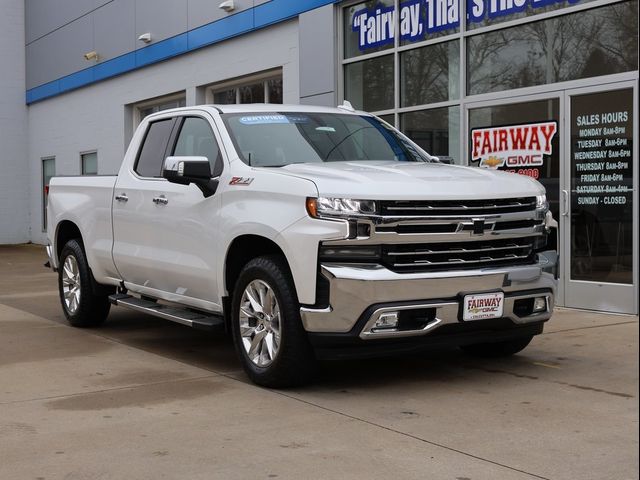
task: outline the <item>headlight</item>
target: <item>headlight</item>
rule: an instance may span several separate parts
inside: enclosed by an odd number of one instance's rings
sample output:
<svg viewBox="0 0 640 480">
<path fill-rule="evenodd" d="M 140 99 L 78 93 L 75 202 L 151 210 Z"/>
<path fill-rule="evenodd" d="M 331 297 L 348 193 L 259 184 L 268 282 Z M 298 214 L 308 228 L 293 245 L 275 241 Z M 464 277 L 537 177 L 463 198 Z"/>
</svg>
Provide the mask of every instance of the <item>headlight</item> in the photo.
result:
<svg viewBox="0 0 640 480">
<path fill-rule="evenodd" d="M 374 214 L 376 210 L 375 202 L 371 200 L 360 200 L 337 198 L 319 197 L 321 198 L 307 198 L 306 207 L 309 215 L 315 218 L 322 217 L 334 217 L 338 216 L 343 217 Z"/>
<path fill-rule="evenodd" d="M 545 194 L 541 195 L 537 195 L 536 198 L 536 209 L 547 209 L 548 205 Z"/>
</svg>

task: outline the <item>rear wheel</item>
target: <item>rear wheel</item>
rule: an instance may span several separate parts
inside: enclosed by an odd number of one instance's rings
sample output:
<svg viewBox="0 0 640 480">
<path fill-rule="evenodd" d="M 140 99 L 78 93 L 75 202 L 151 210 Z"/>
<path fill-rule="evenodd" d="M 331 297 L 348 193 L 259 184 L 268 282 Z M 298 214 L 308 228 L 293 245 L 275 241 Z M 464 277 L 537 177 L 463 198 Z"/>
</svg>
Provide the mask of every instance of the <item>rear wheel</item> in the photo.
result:
<svg viewBox="0 0 640 480">
<path fill-rule="evenodd" d="M 105 320 L 109 312 L 110 304 L 106 295 L 95 295 L 92 287 L 93 281 L 83 248 L 77 240 L 70 240 L 63 248 L 61 253 L 58 280 L 60 298 L 64 313 L 70 324 L 76 327 L 93 327 L 101 325 Z"/>
<path fill-rule="evenodd" d="M 234 341 L 237 353 L 248 376 L 257 384 L 269 387 L 284 387 L 302 384 L 310 380 L 315 369 L 316 362 L 305 331 L 302 326 L 296 292 L 287 265 L 280 256 L 264 256 L 251 260 L 242 270 L 234 289 L 232 308 L 232 324 Z"/>
<path fill-rule="evenodd" d="M 525 336 L 510 340 L 492 343 L 484 343 L 461 346 L 461 349 L 466 353 L 473 356 L 485 358 L 494 358 L 511 356 L 521 351 L 528 346 L 534 336 Z"/>
</svg>

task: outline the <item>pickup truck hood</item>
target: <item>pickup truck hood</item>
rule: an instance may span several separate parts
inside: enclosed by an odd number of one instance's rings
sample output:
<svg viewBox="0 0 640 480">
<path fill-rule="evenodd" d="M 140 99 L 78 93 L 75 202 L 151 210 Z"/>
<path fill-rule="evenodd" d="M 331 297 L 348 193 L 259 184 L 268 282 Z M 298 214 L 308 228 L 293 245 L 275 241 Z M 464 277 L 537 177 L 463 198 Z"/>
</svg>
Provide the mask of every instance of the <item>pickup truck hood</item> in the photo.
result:
<svg viewBox="0 0 640 480">
<path fill-rule="evenodd" d="M 503 198 L 544 194 L 544 187 L 536 181 L 526 176 L 496 171 L 490 169 L 431 163 L 384 161 L 358 161 L 356 162 L 339 162 L 292 164 L 278 169 L 282 173 L 305 178 L 315 183 L 320 196 L 368 199 L 428 199 L 435 200 L 458 199 Z"/>
</svg>

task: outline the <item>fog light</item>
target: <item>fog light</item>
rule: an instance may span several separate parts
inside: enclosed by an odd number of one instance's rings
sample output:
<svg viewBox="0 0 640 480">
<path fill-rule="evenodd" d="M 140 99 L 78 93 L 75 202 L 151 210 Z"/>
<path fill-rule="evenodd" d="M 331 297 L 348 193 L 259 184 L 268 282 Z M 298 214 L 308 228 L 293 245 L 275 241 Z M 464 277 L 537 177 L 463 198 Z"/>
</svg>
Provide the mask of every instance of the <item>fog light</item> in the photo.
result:
<svg viewBox="0 0 640 480">
<path fill-rule="evenodd" d="M 385 330 L 394 329 L 398 327 L 398 312 L 388 312 L 380 314 L 374 325 L 372 330 L 385 329 Z"/>
<path fill-rule="evenodd" d="M 543 312 L 547 310 L 547 304 L 546 297 L 536 297 L 534 301 L 533 308 L 533 313 L 538 313 Z"/>
</svg>

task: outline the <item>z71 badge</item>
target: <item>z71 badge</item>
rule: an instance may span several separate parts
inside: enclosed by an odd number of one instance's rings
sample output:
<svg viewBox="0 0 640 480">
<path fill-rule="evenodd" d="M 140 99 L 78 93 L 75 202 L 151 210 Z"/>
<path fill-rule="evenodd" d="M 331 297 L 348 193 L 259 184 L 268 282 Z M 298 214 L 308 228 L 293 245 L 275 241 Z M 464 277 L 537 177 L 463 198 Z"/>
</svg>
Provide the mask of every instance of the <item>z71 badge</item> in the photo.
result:
<svg viewBox="0 0 640 480">
<path fill-rule="evenodd" d="M 228 185 L 246 186 L 250 185 L 253 182 L 254 178 L 252 177 L 232 177 Z"/>
</svg>

